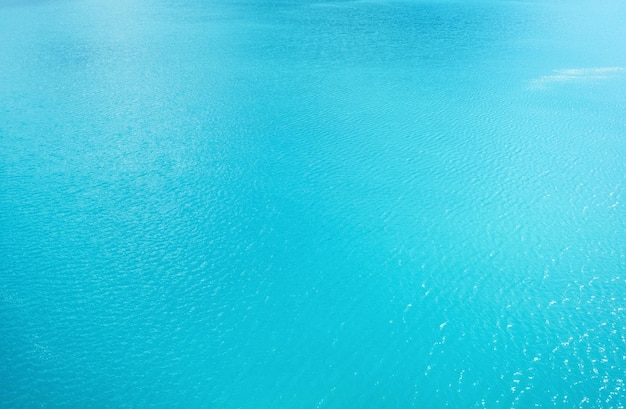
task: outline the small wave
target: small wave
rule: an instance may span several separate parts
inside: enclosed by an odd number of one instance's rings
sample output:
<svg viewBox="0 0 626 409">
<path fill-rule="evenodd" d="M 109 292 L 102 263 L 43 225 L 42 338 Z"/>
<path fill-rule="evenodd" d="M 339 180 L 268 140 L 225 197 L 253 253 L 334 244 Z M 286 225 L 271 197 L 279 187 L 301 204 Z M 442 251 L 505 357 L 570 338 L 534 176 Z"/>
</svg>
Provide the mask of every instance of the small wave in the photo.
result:
<svg viewBox="0 0 626 409">
<path fill-rule="evenodd" d="M 584 81 L 594 79 L 607 79 L 612 78 L 626 71 L 626 69 L 622 67 L 598 67 L 594 68 L 573 68 L 553 70 L 551 75 L 545 75 L 531 81 L 530 82 L 529 88 L 534 90 L 539 89 L 545 89 L 554 84 L 575 81 Z"/>
</svg>

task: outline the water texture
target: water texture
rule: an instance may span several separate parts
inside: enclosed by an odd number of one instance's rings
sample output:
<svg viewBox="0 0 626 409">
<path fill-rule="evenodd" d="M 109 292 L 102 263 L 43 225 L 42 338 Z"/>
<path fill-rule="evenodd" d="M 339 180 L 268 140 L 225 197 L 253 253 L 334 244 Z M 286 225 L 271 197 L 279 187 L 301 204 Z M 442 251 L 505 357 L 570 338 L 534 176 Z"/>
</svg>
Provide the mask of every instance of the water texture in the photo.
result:
<svg viewBox="0 0 626 409">
<path fill-rule="evenodd" d="M 626 400 L 626 3 L 618 1 L 315 1 L 76 0 L 0 1 L 0 406 L 8 408 L 430 408 L 513 407 L 624 408 Z"/>
</svg>

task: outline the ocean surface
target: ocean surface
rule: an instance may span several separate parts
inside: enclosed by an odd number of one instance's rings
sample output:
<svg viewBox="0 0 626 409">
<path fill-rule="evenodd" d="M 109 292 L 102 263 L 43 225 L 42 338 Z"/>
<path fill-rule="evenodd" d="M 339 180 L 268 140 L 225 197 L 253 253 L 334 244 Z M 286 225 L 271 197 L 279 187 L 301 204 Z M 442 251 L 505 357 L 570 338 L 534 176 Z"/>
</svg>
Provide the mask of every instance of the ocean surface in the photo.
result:
<svg viewBox="0 0 626 409">
<path fill-rule="evenodd" d="M 391 408 L 625 408 L 626 399 L 626 2 L 619 0 L 362 1 L 264 0 L 1 0 L 0 5 L 0 408 L 222 408 L 226 409 Z"/>
</svg>

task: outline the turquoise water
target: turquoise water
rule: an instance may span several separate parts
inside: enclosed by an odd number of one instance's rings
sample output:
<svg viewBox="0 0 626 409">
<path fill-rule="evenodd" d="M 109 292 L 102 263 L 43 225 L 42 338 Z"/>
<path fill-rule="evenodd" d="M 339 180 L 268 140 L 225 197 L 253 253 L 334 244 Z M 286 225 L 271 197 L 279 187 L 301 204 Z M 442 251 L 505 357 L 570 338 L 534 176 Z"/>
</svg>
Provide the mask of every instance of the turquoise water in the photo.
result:
<svg viewBox="0 0 626 409">
<path fill-rule="evenodd" d="M 626 3 L 618 1 L 331 1 L 57 0 L 5 0 L 0 3 L 0 402 L 2 408 L 429 408 L 512 407 L 623 408 L 626 403 Z"/>
</svg>

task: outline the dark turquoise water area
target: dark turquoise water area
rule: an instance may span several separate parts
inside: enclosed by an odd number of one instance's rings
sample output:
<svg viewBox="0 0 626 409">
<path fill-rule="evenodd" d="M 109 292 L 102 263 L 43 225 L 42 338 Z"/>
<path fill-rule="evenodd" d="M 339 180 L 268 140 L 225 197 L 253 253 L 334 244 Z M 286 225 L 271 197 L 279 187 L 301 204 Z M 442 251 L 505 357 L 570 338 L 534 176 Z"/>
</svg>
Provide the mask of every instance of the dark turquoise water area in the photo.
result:
<svg viewBox="0 0 626 409">
<path fill-rule="evenodd" d="M 614 0 L 368 1 L 0 0 L 0 407 L 7 408 L 457 408 L 622 408 L 626 406 L 626 2 Z"/>
</svg>

